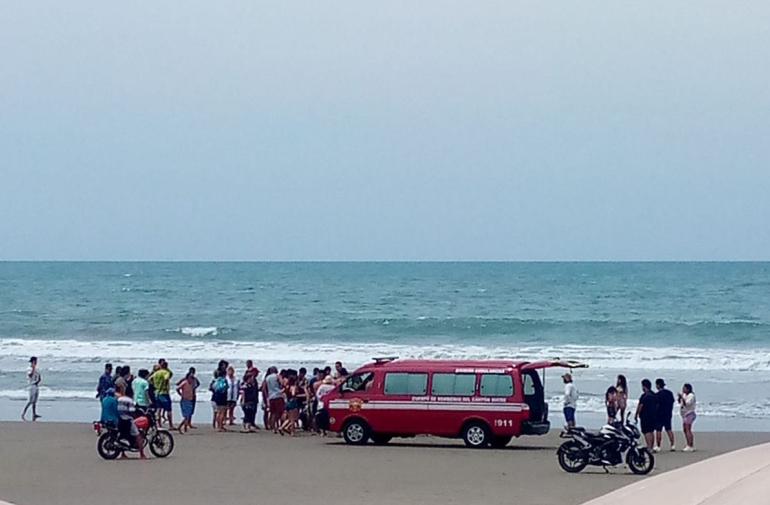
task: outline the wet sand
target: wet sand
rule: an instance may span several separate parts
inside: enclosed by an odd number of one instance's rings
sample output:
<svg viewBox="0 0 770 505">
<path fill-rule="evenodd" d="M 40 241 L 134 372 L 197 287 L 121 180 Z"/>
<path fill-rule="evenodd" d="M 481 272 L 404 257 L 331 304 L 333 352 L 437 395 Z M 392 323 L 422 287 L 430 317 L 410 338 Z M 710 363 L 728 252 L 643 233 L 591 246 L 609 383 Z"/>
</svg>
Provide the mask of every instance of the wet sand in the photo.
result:
<svg viewBox="0 0 770 505">
<path fill-rule="evenodd" d="M 239 504 L 270 503 L 274 505 L 316 503 L 341 505 L 369 503 L 378 504 L 460 504 L 477 503 L 492 504 L 565 505 L 578 504 L 645 477 L 630 476 L 625 469 L 615 469 L 608 475 L 599 467 L 577 475 L 568 475 L 559 469 L 554 452 L 560 441 L 555 431 L 550 436 L 521 438 L 503 450 L 469 450 L 459 441 L 430 438 L 398 439 L 388 446 L 348 447 L 340 439 L 303 436 L 292 438 L 267 434 L 215 433 L 205 426 L 189 435 L 176 435 L 176 451 L 167 460 L 103 462 L 95 451 L 96 437 L 89 424 L 43 423 L 10 423 L 0 423 L 0 498 L 21 505 L 101 505 L 118 500 L 127 503 L 203 505 L 214 503 Z M 697 433 L 699 451 L 693 454 L 660 453 L 655 474 L 738 448 L 770 441 L 770 433 L 719 433 Z"/>
</svg>

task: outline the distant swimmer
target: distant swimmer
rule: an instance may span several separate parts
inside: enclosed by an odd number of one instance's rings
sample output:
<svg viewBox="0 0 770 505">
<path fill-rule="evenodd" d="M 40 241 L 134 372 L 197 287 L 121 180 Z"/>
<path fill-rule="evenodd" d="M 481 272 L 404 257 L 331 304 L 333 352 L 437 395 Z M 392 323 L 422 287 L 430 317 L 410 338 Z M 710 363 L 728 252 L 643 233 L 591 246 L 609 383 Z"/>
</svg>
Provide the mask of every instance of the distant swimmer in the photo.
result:
<svg viewBox="0 0 770 505">
<path fill-rule="evenodd" d="M 28 391 L 28 401 L 24 408 L 21 416 L 22 420 L 26 421 L 26 415 L 29 408 L 31 407 L 33 416 L 32 421 L 37 421 L 41 416 L 37 414 L 36 407 L 39 396 L 39 387 L 42 379 L 37 366 L 38 364 L 38 358 L 33 356 L 29 359 L 30 366 L 27 371 Z"/>
</svg>

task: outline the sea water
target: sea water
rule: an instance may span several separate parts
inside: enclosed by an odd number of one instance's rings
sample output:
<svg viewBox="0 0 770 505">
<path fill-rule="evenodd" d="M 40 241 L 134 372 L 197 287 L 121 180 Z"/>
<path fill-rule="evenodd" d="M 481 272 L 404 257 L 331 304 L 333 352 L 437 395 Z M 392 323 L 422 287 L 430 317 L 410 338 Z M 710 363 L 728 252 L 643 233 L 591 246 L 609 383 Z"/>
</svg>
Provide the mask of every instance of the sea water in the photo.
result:
<svg viewBox="0 0 770 505">
<path fill-rule="evenodd" d="M 340 360 L 351 370 L 378 355 L 411 358 L 505 359 L 528 360 L 557 358 L 583 360 L 590 368 L 574 372 L 580 395 L 579 412 L 601 418 L 604 392 L 619 372 L 628 376 L 632 396 L 638 396 L 640 379 L 662 377 L 677 391 L 683 382 L 692 382 L 698 397 L 700 418 L 713 420 L 721 429 L 757 429 L 770 413 L 770 263 L 119 263 L 42 263 L 0 262 L 0 413 L 0 418 L 16 419 L 26 397 L 24 372 L 31 354 L 40 357 L 42 377 L 41 404 L 54 418 L 93 418 L 95 386 L 104 362 L 148 368 L 162 356 L 178 375 L 195 365 L 205 385 L 218 359 L 228 359 L 241 368 L 245 359 L 253 359 L 263 371 L 269 365 L 313 368 Z M 546 385 L 552 408 L 559 411 L 560 373 L 549 372 Z M 66 405 L 81 401 L 89 405 L 89 412 L 64 414 Z"/>
</svg>

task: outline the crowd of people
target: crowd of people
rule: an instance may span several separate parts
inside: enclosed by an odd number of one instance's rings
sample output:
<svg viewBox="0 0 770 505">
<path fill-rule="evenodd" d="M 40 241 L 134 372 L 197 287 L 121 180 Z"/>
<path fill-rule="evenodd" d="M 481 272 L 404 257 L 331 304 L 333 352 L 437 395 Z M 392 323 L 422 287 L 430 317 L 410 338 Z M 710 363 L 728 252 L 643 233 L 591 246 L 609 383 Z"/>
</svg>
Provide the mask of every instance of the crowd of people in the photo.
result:
<svg viewBox="0 0 770 505">
<path fill-rule="evenodd" d="M 634 412 L 634 418 L 639 424 L 647 447 L 654 452 L 660 452 L 663 441 L 663 433 L 666 432 L 671 452 L 676 450 L 675 437 L 672 427 L 673 413 L 675 405 L 679 406 L 685 443 L 684 452 L 691 452 L 695 450 L 694 437 L 692 429 L 696 418 L 696 398 L 691 384 L 685 383 L 680 392 L 675 397 L 673 392 L 666 388 L 665 380 L 661 378 L 655 379 L 655 391 L 650 380 L 645 378 L 641 382 L 642 392 Z M 607 423 L 625 422 L 628 407 L 629 389 L 626 377 L 618 374 L 615 384 L 606 389 L 604 400 L 607 416 Z M 562 376 L 564 384 L 563 412 L 567 426 L 574 427 L 579 393 L 569 372 Z"/>
<path fill-rule="evenodd" d="M 292 436 L 300 429 L 326 435 L 329 418 L 320 399 L 347 379 L 348 371 L 337 361 L 334 367 L 315 368 L 309 376 L 305 368 L 279 370 L 275 365 L 268 368 L 263 381 L 259 382 L 260 370 L 248 359 L 242 374 L 237 374 L 235 366 L 221 359 L 208 386 L 212 411 L 212 427 L 219 431 L 228 431 L 239 423 L 243 432 L 254 432 L 258 430 L 257 415 L 261 403 L 264 427 L 278 434 Z M 198 401 L 198 392 L 201 385 L 195 368 L 190 367 L 184 377 L 176 381 L 167 361 L 161 358 L 151 369 L 140 369 L 134 377 L 130 366 L 117 366 L 107 363 L 97 385 L 96 396 L 102 404 L 102 417 L 107 412 L 113 412 L 113 398 L 117 397 L 118 406 L 125 405 L 119 415 L 120 419 L 130 420 L 130 413 L 137 409 L 145 410 L 153 409 L 158 424 L 184 433 L 197 428 L 192 422 Z M 173 420 L 172 389 L 177 391 L 182 418 L 175 427 Z M 237 423 L 236 410 L 240 406 L 241 422 Z"/>
</svg>

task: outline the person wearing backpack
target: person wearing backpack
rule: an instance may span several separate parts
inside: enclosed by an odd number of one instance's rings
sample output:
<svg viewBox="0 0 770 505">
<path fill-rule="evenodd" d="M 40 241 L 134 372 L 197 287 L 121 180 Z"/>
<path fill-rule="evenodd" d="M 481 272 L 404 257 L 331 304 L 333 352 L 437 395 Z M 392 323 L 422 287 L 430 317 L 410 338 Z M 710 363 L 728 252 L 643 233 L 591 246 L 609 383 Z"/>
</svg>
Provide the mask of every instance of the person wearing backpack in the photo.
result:
<svg viewBox="0 0 770 505">
<path fill-rule="evenodd" d="M 214 407 L 214 421 L 213 419 L 214 428 L 221 432 L 227 431 L 225 427 L 225 420 L 228 408 L 227 396 L 228 390 L 228 384 L 225 375 L 218 370 L 215 373 L 214 379 L 211 383 L 209 388 L 212 394 L 212 403 Z"/>
</svg>

